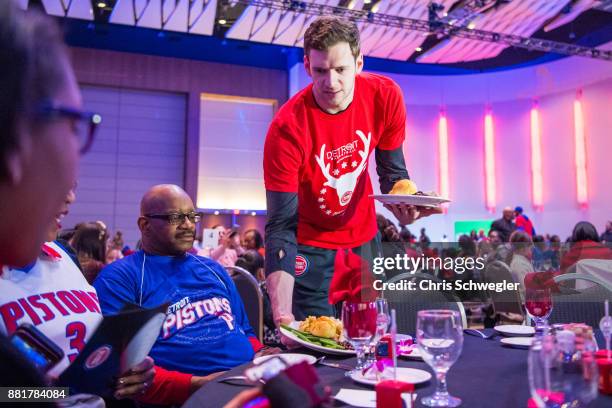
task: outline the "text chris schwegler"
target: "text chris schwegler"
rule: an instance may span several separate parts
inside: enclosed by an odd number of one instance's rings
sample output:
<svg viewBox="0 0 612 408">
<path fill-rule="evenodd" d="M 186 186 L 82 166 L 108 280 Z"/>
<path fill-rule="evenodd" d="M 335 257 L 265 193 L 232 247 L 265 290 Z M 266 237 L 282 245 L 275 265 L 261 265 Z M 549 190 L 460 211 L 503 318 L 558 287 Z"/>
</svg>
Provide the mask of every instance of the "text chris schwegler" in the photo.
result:
<svg viewBox="0 0 612 408">
<path fill-rule="evenodd" d="M 373 259 L 372 272 L 379 275 L 384 273 L 386 269 L 402 270 L 413 274 L 421 270 L 433 270 L 438 269 L 453 270 L 458 276 L 469 270 L 483 270 L 485 266 L 485 261 L 483 257 L 470 258 L 472 257 L 441 258 L 437 257 L 433 258 L 423 256 L 415 257 L 398 254 L 394 257 L 377 257 Z M 445 281 L 441 282 L 436 282 L 429 280 L 422 280 L 418 282 L 403 280 L 390 283 L 379 280 L 373 281 L 373 289 L 378 290 L 434 290 L 439 291 L 464 290 L 485 290 L 499 292 L 518 289 L 518 283 L 505 281 L 493 283 L 479 282 L 470 280 L 464 281 L 459 279 L 452 282 Z"/>
</svg>

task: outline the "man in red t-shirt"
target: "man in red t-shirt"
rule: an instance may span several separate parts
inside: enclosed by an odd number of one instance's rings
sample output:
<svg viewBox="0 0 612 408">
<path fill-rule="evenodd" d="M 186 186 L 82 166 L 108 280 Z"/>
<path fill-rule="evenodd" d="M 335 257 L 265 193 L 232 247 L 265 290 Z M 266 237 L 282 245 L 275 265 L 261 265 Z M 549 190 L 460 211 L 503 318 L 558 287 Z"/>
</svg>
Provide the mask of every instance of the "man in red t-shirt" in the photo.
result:
<svg viewBox="0 0 612 408">
<path fill-rule="evenodd" d="M 379 75 L 362 73 L 363 57 L 359 48 L 359 32 L 355 24 L 332 16 L 324 16 L 314 21 L 304 34 L 304 66 L 313 82 L 293 97 L 280 109 L 269 128 L 264 149 L 264 175 L 267 194 L 266 257 L 267 284 L 276 325 L 311 315 L 334 315 L 333 306 L 328 303 L 328 291 L 332 276 L 335 256 L 338 249 L 352 249 L 366 259 L 381 255 L 373 200 L 368 197 L 373 191 L 367 167 L 370 154 L 374 150 L 382 193 L 388 193 L 397 181 L 408 178 L 402 150 L 405 132 L 406 113 L 401 90 L 391 79 Z M 400 205 L 390 208 L 403 226 L 409 224 L 419 217 L 440 211 Z"/>
</svg>

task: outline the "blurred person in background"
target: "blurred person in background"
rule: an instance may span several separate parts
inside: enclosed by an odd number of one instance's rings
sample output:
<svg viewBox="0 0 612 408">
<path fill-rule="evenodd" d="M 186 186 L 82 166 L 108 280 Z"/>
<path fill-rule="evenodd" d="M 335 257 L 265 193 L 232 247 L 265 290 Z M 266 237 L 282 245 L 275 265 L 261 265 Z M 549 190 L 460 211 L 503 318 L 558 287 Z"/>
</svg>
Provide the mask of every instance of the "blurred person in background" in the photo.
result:
<svg viewBox="0 0 612 408">
<path fill-rule="evenodd" d="M 510 237 L 510 243 L 512 251 L 512 259 L 510 263 L 510 270 L 515 282 L 519 284 L 519 292 L 523 301 L 525 298 L 525 293 L 524 280 L 526 275 L 535 271 L 532 263 L 533 245 L 532 239 L 525 231 L 514 231 Z"/>
<path fill-rule="evenodd" d="M 6 265 L 23 266 L 35 261 L 47 233 L 48 226 L 56 220 L 57 214 L 76 176 L 79 152 L 85 152 L 93 137 L 93 130 L 87 138 L 81 138 L 76 130 L 81 121 L 89 129 L 91 117 L 82 112 L 81 95 L 60 33 L 53 21 L 37 11 L 21 11 L 15 1 L 0 1 L 0 226 L 0 270 L 3 276 Z M 42 386 L 45 382 L 30 363 L 23 358 L 4 335 L 0 335 L 0 386 Z"/>
<path fill-rule="evenodd" d="M 494 231 L 498 232 L 500 240 L 503 242 L 508 242 L 511 234 L 515 231 L 516 227 L 514 223 L 514 212 L 511 207 L 505 207 L 503 210 L 502 218 L 496 220 L 491 224 L 490 231 Z"/>
<path fill-rule="evenodd" d="M 535 229 L 531 220 L 524 213 L 522 207 L 518 206 L 514 209 L 515 219 L 515 225 L 517 230 L 521 230 L 526 232 L 529 236 L 533 237 L 535 234 Z"/>
<path fill-rule="evenodd" d="M 560 268 L 562 273 L 568 273 L 570 268 L 580 260 L 585 259 L 593 259 L 612 260 L 612 249 L 601 243 L 599 235 L 594 225 L 585 221 L 581 221 L 576 224 L 573 230 L 569 245 L 569 250 L 562 256 Z"/>
<path fill-rule="evenodd" d="M 265 255 L 264 240 L 260 232 L 256 229 L 250 229 L 245 231 L 243 235 L 243 243 L 242 245 L 245 250 L 256 250 L 263 258 Z"/>
<path fill-rule="evenodd" d="M 85 223 L 80 225 L 76 231 L 71 243 L 76 253 L 84 275 L 89 283 L 92 284 L 98 274 L 104 266 L 106 262 L 106 241 L 107 243 L 106 231 L 97 223 Z"/>
<path fill-rule="evenodd" d="M 606 224 L 605 230 L 602 234 L 600 238 L 601 242 L 605 243 L 612 244 L 612 221 L 608 221 Z"/>
<path fill-rule="evenodd" d="M 230 266 L 234 266 L 238 256 L 244 253 L 244 249 L 241 245 L 239 232 L 234 229 L 226 229 L 221 227 L 219 241 L 219 246 L 210 251 L 210 258 L 216 261 L 223 266 L 227 267 Z"/>
<path fill-rule="evenodd" d="M 124 257 L 123 252 L 118 249 L 111 249 L 107 251 L 105 261 L 106 264 L 109 264 L 115 261 Z"/>
</svg>

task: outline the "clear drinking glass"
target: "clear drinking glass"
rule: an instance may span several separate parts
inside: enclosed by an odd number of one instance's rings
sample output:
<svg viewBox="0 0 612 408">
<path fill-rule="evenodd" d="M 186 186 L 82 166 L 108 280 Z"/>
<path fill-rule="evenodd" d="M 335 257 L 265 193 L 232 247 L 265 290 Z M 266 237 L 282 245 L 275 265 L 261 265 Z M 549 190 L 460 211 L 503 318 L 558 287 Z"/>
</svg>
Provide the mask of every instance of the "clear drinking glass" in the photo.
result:
<svg viewBox="0 0 612 408">
<path fill-rule="evenodd" d="M 390 318 L 388 304 L 387 300 L 383 298 L 377 298 L 375 301 L 377 310 L 376 325 L 376 331 L 374 335 L 371 339 L 369 345 L 366 349 L 366 366 L 373 364 L 376 360 L 374 351 L 379 341 L 387 332 L 390 322 Z"/>
<path fill-rule="evenodd" d="M 463 343 L 463 328 L 459 312 L 448 310 L 422 310 L 417 313 L 416 339 L 424 361 L 435 371 L 437 382 L 436 392 L 432 395 L 421 399 L 422 405 L 433 407 L 458 407 L 461 403 L 461 399 L 452 396 L 447 392 L 446 374 L 461 354 Z"/>
<path fill-rule="evenodd" d="M 372 338 L 376 335 L 377 327 L 377 309 L 376 302 L 344 302 L 342 308 L 342 313 L 343 333 L 346 340 L 350 342 L 355 350 L 357 355 L 357 365 L 353 371 L 346 374 L 349 375 L 354 372 L 359 371 L 366 367 L 365 354 L 366 350 L 369 346 Z"/>
<path fill-rule="evenodd" d="M 598 373 L 595 357 L 595 345 L 589 341 L 585 341 L 581 350 L 565 350 L 556 341 L 554 335 L 546 334 L 542 337 L 536 338 L 529 352 L 528 361 L 528 374 L 531 395 L 538 408 L 550 408 L 569 407 L 576 408 L 586 406 L 597 397 Z"/>
</svg>

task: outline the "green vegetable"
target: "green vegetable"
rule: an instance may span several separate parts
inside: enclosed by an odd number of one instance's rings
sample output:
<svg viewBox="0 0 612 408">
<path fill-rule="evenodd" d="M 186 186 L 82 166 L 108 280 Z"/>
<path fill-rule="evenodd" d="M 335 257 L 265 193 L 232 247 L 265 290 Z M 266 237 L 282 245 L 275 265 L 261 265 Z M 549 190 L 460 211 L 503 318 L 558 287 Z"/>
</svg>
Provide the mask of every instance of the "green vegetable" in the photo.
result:
<svg viewBox="0 0 612 408">
<path fill-rule="evenodd" d="M 281 325 L 282 328 L 294 334 L 299 338 L 310 343 L 316 344 L 328 348 L 345 350 L 345 347 L 344 347 L 334 340 L 332 339 L 316 336 L 312 334 L 298 330 L 286 325 Z"/>
</svg>

